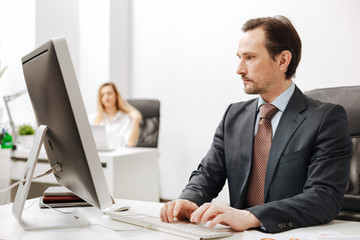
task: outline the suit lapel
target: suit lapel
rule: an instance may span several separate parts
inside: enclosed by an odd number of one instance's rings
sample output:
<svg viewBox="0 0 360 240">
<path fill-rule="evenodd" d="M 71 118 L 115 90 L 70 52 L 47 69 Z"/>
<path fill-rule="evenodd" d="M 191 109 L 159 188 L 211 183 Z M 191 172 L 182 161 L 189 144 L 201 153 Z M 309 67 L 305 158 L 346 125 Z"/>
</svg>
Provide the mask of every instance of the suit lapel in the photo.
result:
<svg viewBox="0 0 360 240">
<path fill-rule="evenodd" d="M 234 165 L 232 165 L 232 169 L 238 169 L 238 173 L 234 176 L 232 184 L 237 186 L 233 189 L 237 189 L 239 196 L 246 196 L 247 192 L 247 188 L 251 170 L 253 150 L 254 126 L 256 119 L 256 110 L 258 103 L 258 97 L 256 100 L 252 101 L 244 108 L 243 112 L 238 113 L 239 119 L 236 123 L 240 126 L 234 128 L 238 132 L 234 135 L 239 137 L 234 138 L 234 142 L 232 141 L 234 151 L 237 155 L 237 161 L 234 161 Z M 239 197 L 238 207 L 244 208 L 246 205 L 246 198 L 242 197 Z M 240 172 L 243 174 L 238 174 Z"/>
<path fill-rule="evenodd" d="M 305 117 L 300 113 L 307 108 L 306 105 L 304 96 L 300 90 L 296 87 L 294 92 L 286 108 L 283 113 L 273 139 L 269 156 L 266 174 L 265 180 L 264 195 L 264 199 L 266 199 L 269 189 L 272 180 L 279 161 L 281 156 L 282 156 L 283 152 L 294 133 L 305 119 Z"/>
<path fill-rule="evenodd" d="M 248 170 L 246 172 L 246 178 L 248 182 L 250 175 L 250 174 L 253 155 L 253 151 L 254 127 L 256 119 L 257 107 L 258 103 L 258 99 L 254 101 L 245 108 L 247 112 L 247 114 L 243 117 L 244 123 L 248 123 L 247 124 L 243 126 L 249 126 L 241 129 L 243 129 L 241 133 L 243 137 L 241 139 L 242 141 L 239 146 L 243 149 L 243 153 L 242 154 L 246 157 L 241 159 L 246 159 L 250 160 L 246 162 L 247 167 L 244 169 Z M 248 140 L 251 139 L 251 141 Z"/>
</svg>

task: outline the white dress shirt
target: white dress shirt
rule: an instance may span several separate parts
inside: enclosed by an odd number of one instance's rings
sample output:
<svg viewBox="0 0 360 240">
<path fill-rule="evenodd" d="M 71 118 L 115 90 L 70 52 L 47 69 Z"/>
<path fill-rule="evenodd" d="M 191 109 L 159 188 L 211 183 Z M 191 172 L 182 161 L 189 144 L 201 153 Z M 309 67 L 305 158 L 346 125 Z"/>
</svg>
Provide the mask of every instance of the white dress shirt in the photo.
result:
<svg viewBox="0 0 360 240">
<path fill-rule="evenodd" d="M 128 114 L 125 113 L 121 111 L 118 111 L 114 117 L 110 120 L 106 114 L 105 112 L 103 118 L 103 120 L 98 124 L 100 125 L 104 125 L 105 127 L 109 142 L 110 147 L 115 148 L 119 148 L 123 147 L 128 146 L 128 141 L 130 136 L 131 130 L 132 121 Z M 91 125 L 95 125 L 95 120 L 97 113 L 93 113 L 89 115 L 89 120 Z"/>
</svg>

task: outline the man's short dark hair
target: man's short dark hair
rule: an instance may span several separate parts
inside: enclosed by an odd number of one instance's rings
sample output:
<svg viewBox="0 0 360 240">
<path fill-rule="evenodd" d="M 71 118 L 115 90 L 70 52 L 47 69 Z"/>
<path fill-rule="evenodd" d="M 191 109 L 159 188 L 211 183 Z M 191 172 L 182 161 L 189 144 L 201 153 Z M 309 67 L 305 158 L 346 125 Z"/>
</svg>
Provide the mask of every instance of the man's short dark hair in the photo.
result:
<svg viewBox="0 0 360 240">
<path fill-rule="evenodd" d="M 270 17 L 251 19 L 249 20 L 243 25 L 242 30 L 245 32 L 252 30 L 259 27 L 263 28 L 265 32 L 265 46 L 268 51 L 270 56 L 275 60 L 275 57 L 283 51 L 286 50 L 291 51 L 292 57 L 286 73 L 286 78 L 289 79 L 293 77 L 296 73 L 296 69 L 300 61 L 301 57 L 301 40 L 296 30 L 292 24 L 289 19 L 283 16 L 276 16 L 274 17 Z"/>
</svg>

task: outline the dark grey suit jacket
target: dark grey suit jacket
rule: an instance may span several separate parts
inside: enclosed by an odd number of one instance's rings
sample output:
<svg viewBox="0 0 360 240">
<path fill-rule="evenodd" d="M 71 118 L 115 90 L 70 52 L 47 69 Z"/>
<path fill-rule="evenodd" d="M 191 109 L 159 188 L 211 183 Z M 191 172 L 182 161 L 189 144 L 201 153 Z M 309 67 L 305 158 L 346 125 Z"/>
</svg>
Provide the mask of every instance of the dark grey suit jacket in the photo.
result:
<svg viewBox="0 0 360 240">
<path fill-rule="evenodd" d="M 352 147 L 345 110 L 341 106 L 317 101 L 307 97 L 296 87 L 294 92 L 280 120 L 274 136 L 270 152 L 265 180 L 264 199 L 265 204 L 248 208 L 260 221 L 268 232 L 278 232 L 295 228 L 309 226 L 328 222 L 335 218 L 341 208 L 345 188 L 348 180 Z M 206 202 L 212 201 L 222 189 L 226 180 L 228 181 L 231 206 L 240 209 L 246 209 L 246 198 L 251 167 L 254 132 L 254 127 L 256 116 L 257 99 L 233 104 L 228 107 L 221 122 L 216 131 L 211 148 L 200 164 L 197 170 L 192 173 L 188 184 L 179 198 L 191 200 L 199 206 Z"/>
</svg>

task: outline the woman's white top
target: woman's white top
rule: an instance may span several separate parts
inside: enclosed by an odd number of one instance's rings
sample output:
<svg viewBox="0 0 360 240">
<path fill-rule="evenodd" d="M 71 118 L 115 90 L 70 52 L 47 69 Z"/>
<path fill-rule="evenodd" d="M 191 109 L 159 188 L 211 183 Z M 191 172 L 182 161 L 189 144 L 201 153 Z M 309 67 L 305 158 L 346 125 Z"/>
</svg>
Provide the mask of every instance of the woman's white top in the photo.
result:
<svg viewBox="0 0 360 240">
<path fill-rule="evenodd" d="M 103 120 L 98 124 L 100 125 L 104 125 L 106 130 L 106 132 L 109 142 L 110 147 L 113 148 L 119 148 L 123 147 L 128 146 L 128 142 L 130 135 L 131 131 L 131 127 L 132 121 L 128 114 L 125 113 L 121 111 L 118 111 L 114 117 L 110 121 L 108 117 L 105 112 L 104 115 Z M 95 125 L 95 120 L 97 113 L 93 113 L 89 115 L 89 120 L 91 125 Z"/>
</svg>

